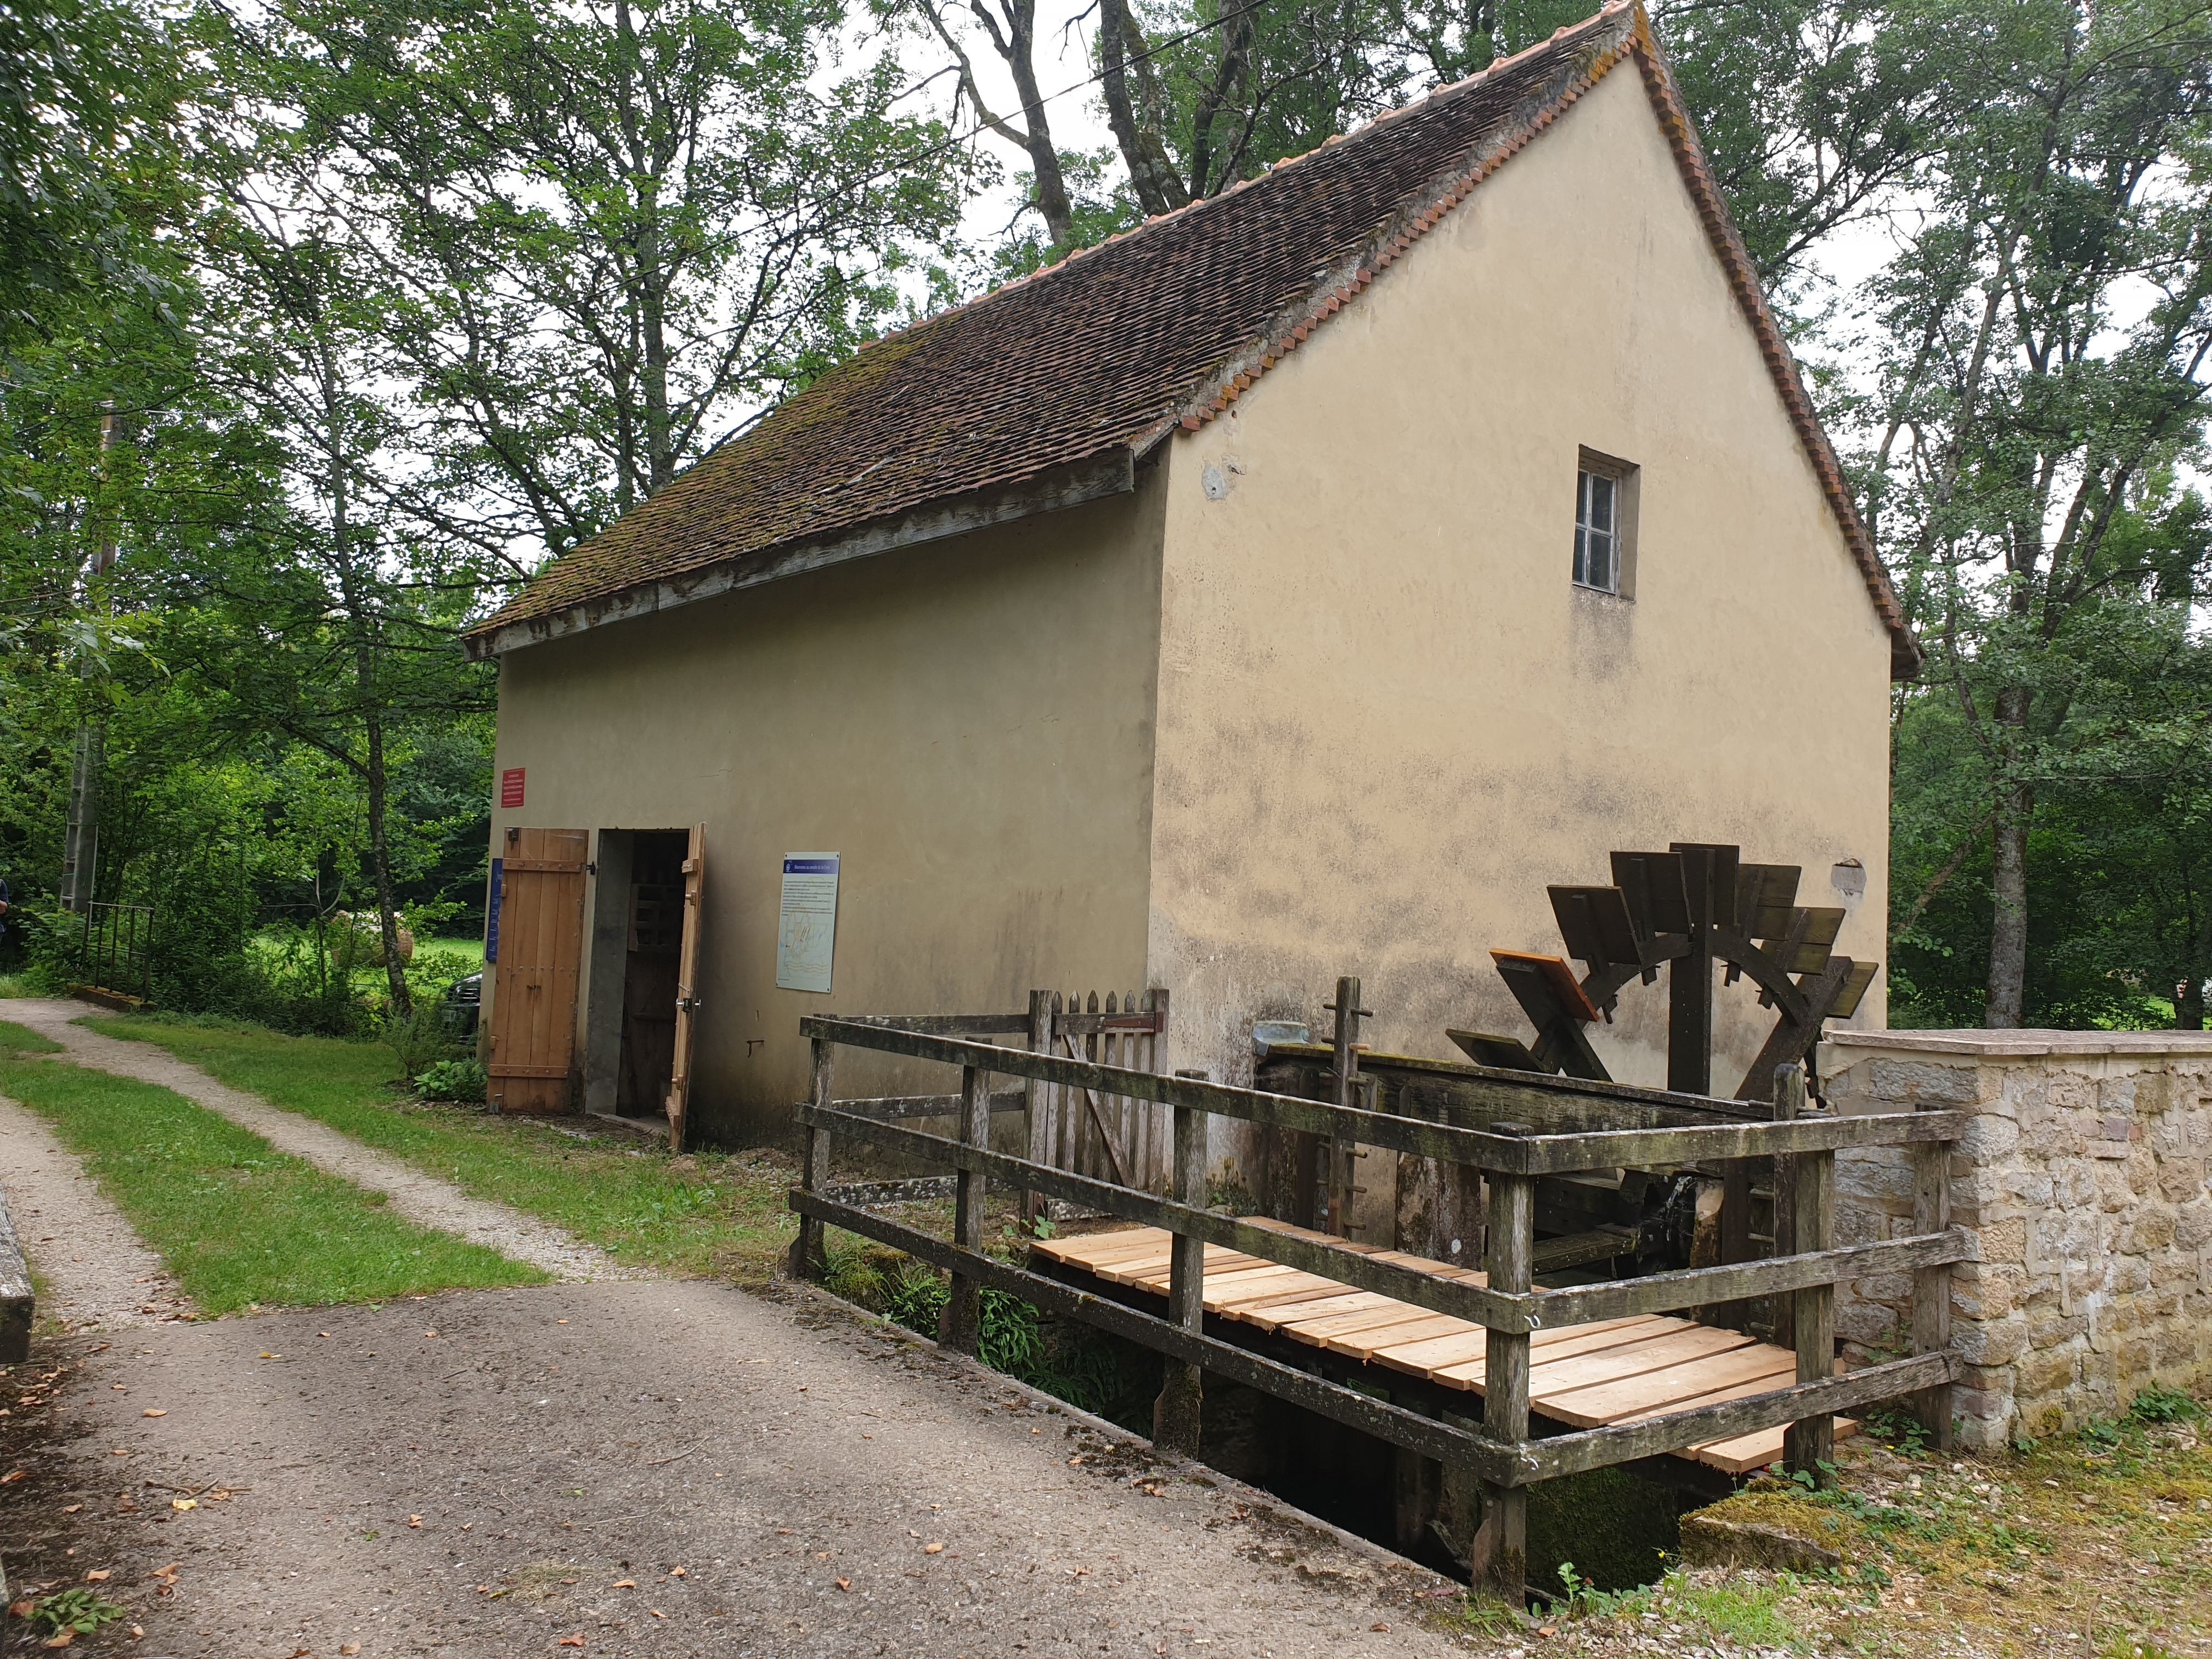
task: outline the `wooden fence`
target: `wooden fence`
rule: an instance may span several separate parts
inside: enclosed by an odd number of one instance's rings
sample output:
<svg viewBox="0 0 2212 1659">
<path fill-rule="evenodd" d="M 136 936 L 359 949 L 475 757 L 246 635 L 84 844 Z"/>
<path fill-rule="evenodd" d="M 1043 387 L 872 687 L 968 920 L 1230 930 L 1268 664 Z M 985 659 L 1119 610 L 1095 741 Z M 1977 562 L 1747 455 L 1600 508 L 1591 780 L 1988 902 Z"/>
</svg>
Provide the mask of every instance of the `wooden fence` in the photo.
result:
<svg viewBox="0 0 2212 1659">
<path fill-rule="evenodd" d="M 1949 1110 L 1845 1117 L 1804 1110 L 1802 1069 L 1786 1068 L 1771 1121 L 1745 1121 L 1742 1103 L 1483 1067 L 1463 1078 L 1456 1104 L 1426 1120 L 1158 1073 L 974 1040 L 994 1016 L 910 1019 L 807 1018 L 800 1028 L 812 1043 L 812 1095 L 799 1109 L 806 1139 L 800 1184 L 788 1197 L 802 1224 L 791 1253 L 794 1274 L 819 1274 L 825 1223 L 898 1248 L 952 1274 L 945 1339 L 974 1352 L 981 1287 L 992 1286 L 1160 1351 L 1168 1359 L 1160 1438 L 1194 1450 L 1198 1377 L 1208 1370 L 1468 1473 L 1483 1485 L 1483 1517 L 1471 1547 L 1477 1581 L 1517 1602 L 1525 1580 L 1526 1490 L 1533 1482 L 1784 1425 L 1794 1465 L 1815 1470 L 1830 1459 L 1834 1414 L 1906 1395 L 1935 1438 L 1947 1441 L 1958 1357 L 1948 1346 L 1949 1265 L 1971 1256 L 1969 1236 L 1948 1225 L 1947 1162 L 1966 1121 Z M 1270 1230 L 1207 1208 L 1203 1183 L 1208 1114 L 1320 1138 L 1336 1148 L 1364 1144 L 1478 1169 L 1489 1186 L 1486 1284 L 1422 1271 L 1329 1240 Z M 1485 1327 L 1486 1388 L 1480 1428 L 1473 1431 L 1391 1404 L 1205 1334 L 1203 1248 L 1211 1243 Z M 1535 1180 L 1593 1169 L 1778 1157 L 1793 1199 L 1794 1249 L 1765 1260 L 1546 1291 L 1531 1283 Z M 1528 1407 L 1530 1337 L 1534 1331 L 1765 1297 L 1788 1297 L 1797 1361 L 1795 1385 L 1627 1424 L 1532 1438 Z M 987 1180 L 1169 1231 L 1176 1237 L 1167 1315 L 1162 1318 L 996 1260 L 981 1250 Z M 989 1149 L 994 1078 L 1020 1079 L 1031 1111 L 1042 1090 L 1152 1103 L 1171 1117 L 1169 1195 L 1046 1162 L 1033 1116 L 1030 1158 Z M 830 1195 L 830 1147 L 840 1139 L 955 1170 L 953 1237 L 944 1239 Z M 1911 1146 L 1920 1196 L 1913 1236 L 1845 1248 L 1833 1245 L 1833 1156 L 1839 1147 Z M 1904 1272 L 1915 1277 L 1913 1354 L 1840 1376 L 1832 1373 L 1834 1285 L 1852 1278 Z M 839 1047 L 870 1049 L 960 1068 L 954 1135 L 927 1134 L 898 1121 L 924 1115 L 903 1101 L 837 1102 L 833 1087 Z M 1609 1114 L 1638 1127 L 1606 1127 Z"/>
</svg>

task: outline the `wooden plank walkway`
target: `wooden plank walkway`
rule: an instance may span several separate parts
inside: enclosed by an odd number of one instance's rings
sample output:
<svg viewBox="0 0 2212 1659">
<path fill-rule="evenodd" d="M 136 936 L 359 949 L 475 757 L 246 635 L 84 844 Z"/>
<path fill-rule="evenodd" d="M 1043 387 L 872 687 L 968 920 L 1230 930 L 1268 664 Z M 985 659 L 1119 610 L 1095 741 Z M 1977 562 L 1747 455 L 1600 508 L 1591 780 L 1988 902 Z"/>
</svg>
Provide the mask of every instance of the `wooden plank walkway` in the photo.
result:
<svg viewBox="0 0 2212 1659">
<path fill-rule="evenodd" d="M 1531 1411 L 1577 1429 L 1626 1424 L 1793 1385 L 1796 1376 L 1795 1352 L 1734 1332 L 1666 1316 L 1646 1316 L 1535 1332 L 1531 1338 Z M 1482 1394 L 1486 1336 L 1483 1327 L 1227 1249 L 1209 1244 L 1205 1250 L 1205 1304 L 1207 1313 L 1451 1389 Z M 1031 1243 L 1034 1255 L 1113 1283 L 1167 1294 L 1171 1234 L 1161 1228 L 1137 1227 Z M 1685 1449 L 1677 1454 L 1734 1475 L 1760 1468 L 1783 1456 L 1784 1431 L 1779 1427 Z M 1264 1218 L 1247 1217 L 1249 1224 L 1321 1241 L 1448 1278 L 1485 1283 L 1481 1272 L 1342 1240 Z M 1838 1419 L 1838 1436 L 1856 1431 L 1855 1422 Z"/>
</svg>

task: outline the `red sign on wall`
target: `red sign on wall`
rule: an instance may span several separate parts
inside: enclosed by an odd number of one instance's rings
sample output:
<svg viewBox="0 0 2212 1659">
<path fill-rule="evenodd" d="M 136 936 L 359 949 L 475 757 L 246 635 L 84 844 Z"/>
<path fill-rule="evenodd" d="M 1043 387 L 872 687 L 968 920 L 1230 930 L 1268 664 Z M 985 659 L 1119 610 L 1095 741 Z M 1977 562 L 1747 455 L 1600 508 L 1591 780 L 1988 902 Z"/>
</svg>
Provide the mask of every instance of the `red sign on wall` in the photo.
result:
<svg viewBox="0 0 2212 1659">
<path fill-rule="evenodd" d="M 499 804 L 502 809 L 521 808 L 525 803 L 525 768 L 505 769 L 501 773 Z"/>
</svg>

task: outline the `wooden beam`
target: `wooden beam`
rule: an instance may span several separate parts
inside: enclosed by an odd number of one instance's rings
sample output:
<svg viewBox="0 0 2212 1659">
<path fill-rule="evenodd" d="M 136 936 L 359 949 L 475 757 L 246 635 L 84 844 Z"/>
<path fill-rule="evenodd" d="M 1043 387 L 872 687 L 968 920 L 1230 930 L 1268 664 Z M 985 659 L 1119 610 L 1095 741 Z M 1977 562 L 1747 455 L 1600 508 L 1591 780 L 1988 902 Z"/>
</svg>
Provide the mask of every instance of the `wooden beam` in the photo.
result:
<svg viewBox="0 0 2212 1659">
<path fill-rule="evenodd" d="M 1688 1115 L 1688 1121 L 1767 1121 L 1771 1112 L 1761 1104 L 1595 1079 L 1576 1079 L 1511 1067 L 1369 1051 L 1361 1056 L 1362 1072 L 1383 1077 L 1393 1085 L 1419 1083 L 1437 1086 L 1437 1099 L 1455 1108 L 1484 1115 L 1511 1117 L 1516 1110 L 1537 1118 L 1565 1102 L 1584 1107 L 1593 1099 Z M 1270 1043 L 1270 1061 L 1314 1062 L 1326 1069 L 1331 1053 L 1328 1044 Z"/>
<path fill-rule="evenodd" d="M 939 1340 L 947 1346 L 972 1355 L 977 1352 L 981 1331 L 980 1280 L 956 1270 L 940 1322 Z M 953 1232 L 954 1241 L 967 1253 L 980 1253 L 982 1241 L 986 1171 L 963 1167 L 957 1170 Z M 974 1148 L 988 1145 L 988 1072 L 972 1065 L 963 1069 L 963 1103 L 958 1129 L 962 1144 Z"/>
<path fill-rule="evenodd" d="M 1149 1225 L 1162 1227 L 1345 1285 L 1484 1325 L 1527 1331 L 1530 1301 L 1526 1296 L 1502 1296 L 1481 1285 L 1405 1267 L 1354 1246 L 1329 1244 L 1213 1213 L 1206 1210 L 956 1141 L 805 1104 L 799 1109 L 800 1122 L 925 1161 L 1001 1177 L 1009 1186 L 1029 1188 Z"/>
<path fill-rule="evenodd" d="M 1954 1381 L 1961 1363 L 1956 1353 L 1944 1352 L 1915 1356 L 1790 1388 L 1630 1424 L 1581 1431 L 1528 1443 L 1523 1455 L 1532 1471 L 1523 1479 L 1534 1481 L 1631 1461 L 1796 1422 L 1813 1414 L 1830 1415 Z"/>
<path fill-rule="evenodd" d="M 1834 1359 L 1834 1285 L 1832 1281 L 1802 1287 L 1792 1297 L 1797 1381 L 1802 1385 L 1831 1375 Z M 1795 1218 L 1798 1243 L 1825 1252 L 1833 1237 L 1833 1152 L 1817 1152 L 1796 1155 L 1792 1163 L 1796 1190 Z M 1785 1461 L 1790 1471 L 1807 1471 L 1822 1486 L 1833 1486 L 1834 1427 L 1832 1414 L 1824 1413 L 1791 1424 L 1785 1438 Z M 1783 1067 L 1778 1082 L 1802 1093 L 1804 1085 L 1802 1066 Z"/>
<path fill-rule="evenodd" d="M 1527 1495 L 1519 1486 L 1492 1485 L 1486 1486 L 1483 1517 L 1475 1536 L 1472 1564 L 1474 1581 L 1516 1607 L 1525 1604 L 1527 1571 Z M 1526 1296 L 1530 1291 L 1534 1220 L 1534 1182 L 1525 1176 L 1497 1173 L 1489 1182 L 1486 1269 L 1491 1287 L 1503 1293 Z M 1516 1454 L 1528 1437 L 1530 1341 L 1526 1326 L 1517 1332 L 1492 1328 L 1486 1334 L 1483 1431 L 1485 1437 Z M 1522 1126 L 1499 1125 L 1507 1133 Z"/>
<path fill-rule="evenodd" d="M 838 1109 L 885 1121 L 933 1117 L 957 1117 L 963 1108 L 963 1098 L 958 1093 L 931 1096 L 885 1097 L 848 1099 L 836 1102 Z M 1026 1092 L 1012 1091 L 995 1093 L 990 1098 L 990 1110 L 995 1115 L 1021 1113 L 1028 1108 Z"/>
<path fill-rule="evenodd" d="M 1910 1272 L 1975 1259 L 1974 1235 L 1959 1228 L 1943 1232 L 1706 1268 L 1683 1270 L 1535 1293 L 1533 1303 L 1542 1329 L 1730 1303 L 1881 1273 Z"/>
<path fill-rule="evenodd" d="M 955 1066 L 985 1065 L 1000 1073 L 1201 1110 L 1328 1137 L 1340 1133 L 1354 1142 L 1514 1173 L 1553 1174 L 1629 1165 L 1681 1164 L 1783 1152 L 1956 1139 L 1964 1133 L 1965 1116 L 1956 1112 L 1809 1118 L 1793 1123 L 1748 1121 L 1708 1122 L 1674 1127 L 1514 1137 L 1207 1082 L 1070 1060 L 812 1015 L 801 1019 L 801 1035 Z M 1538 1105 L 1557 1102 L 1557 1091 L 1534 1096 Z M 1501 1073 L 1541 1083 L 1533 1073 Z"/>
<path fill-rule="evenodd" d="M 1912 1342 L 1915 1353 L 1939 1352 L 1949 1349 L 1952 1277 L 1948 1264 L 1929 1263 L 1914 1271 Z M 1949 1163 L 1955 1148 L 1953 1142 L 1921 1142 L 1912 1148 L 1915 1227 L 1948 1228 L 1950 1219 Z M 1912 1409 L 1933 1446 L 1947 1451 L 1953 1443 L 1952 1390 L 1947 1383 L 1930 1387 L 1912 1400 Z"/>
<path fill-rule="evenodd" d="M 1026 1133 L 1027 1157 L 1031 1163 L 1048 1165 L 1054 1161 L 1054 1126 L 1051 1085 L 1033 1078 L 1024 1080 L 1023 1094 L 1027 1111 Z M 1026 1035 L 1030 1053 L 1048 1052 L 1053 1042 L 1053 992 L 1034 989 L 1030 991 Z M 1045 1194 L 1025 1189 L 1022 1200 L 1023 1220 L 1032 1229 L 1045 1210 Z"/>
<path fill-rule="evenodd" d="M 830 1143 L 828 1131 L 806 1125 L 803 1139 L 800 1174 L 801 1189 L 817 1190 L 829 1187 Z M 790 1248 L 788 1267 L 794 1279 L 817 1277 L 824 1264 L 821 1227 L 802 1218 L 797 1237 Z M 811 1041 L 811 1106 L 827 1111 L 833 1099 L 835 1043 L 817 1037 Z"/>
<path fill-rule="evenodd" d="M 1170 1356 L 1164 1368 L 1162 1391 L 1155 1405 L 1154 1442 L 1195 1457 L 1201 1449 L 1202 1373 L 1200 1367 Z M 1205 1240 L 1179 1232 L 1172 1239 L 1169 1294 L 1169 1322 L 1188 1334 L 1204 1335 Z M 1206 1117 L 1192 1108 L 1173 1108 L 1173 1194 L 1178 1204 L 1200 1209 L 1205 1200 Z"/>
</svg>

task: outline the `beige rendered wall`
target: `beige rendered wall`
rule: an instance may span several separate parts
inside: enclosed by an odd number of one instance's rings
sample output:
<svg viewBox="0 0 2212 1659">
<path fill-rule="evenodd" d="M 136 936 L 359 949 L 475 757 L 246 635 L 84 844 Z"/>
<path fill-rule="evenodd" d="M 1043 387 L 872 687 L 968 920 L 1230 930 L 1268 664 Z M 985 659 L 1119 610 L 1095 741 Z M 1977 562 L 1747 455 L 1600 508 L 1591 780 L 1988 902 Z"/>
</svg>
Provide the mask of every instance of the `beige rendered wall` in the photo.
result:
<svg viewBox="0 0 2212 1659">
<path fill-rule="evenodd" d="M 1867 872 L 1839 948 L 1879 957 L 1886 908 L 1887 639 L 1681 183 L 1632 65 L 1620 66 L 1212 424 L 1177 436 L 1169 461 L 1149 968 L 1176 995 L 1176 1064 L 1246 1076 L 1254 1018 L 1322 1015 L 1338 973 L 1360 974 L 1378 1047 L 1450 1057 L 1446 1024 L 1527 1034 L 1486 954 L 1491 946 L 1559 951 L 1546 884 L 1609 881 L 1607 851 L 1691 841 L 1740 842 L 1747 860 L 1802 864 L 1801 902 L 1832 905 L 1832 867 L 1856 857 Z M 1569 578 L 1578 445 L 1640 465 L 1640 550 L 1632 601 L 1576 590 Z M 1624 993 L 1619 1023 L 1594 1039 L 1621 1079 L 1664 1083 L 1665 983 Z M 1714 1082 L 1730 1093 L 1771 1021 L 1743 981 L 1716 994 L 1729 1060 Z M 1854 1023 L 1884 1023 L 1881 981 Z"/>
<path fill-rule="evenodd" d="M 497 766 L 526 768 L 526 806 L 493 815 L 495 851 L 510 823 L 598 830 L 706 826 L 708 863 L 695 1121 L 705 1134 L 732 1143 L 781 1135 L 808 1073 L 797 1022 L 804 1013 L 981 1012 L 1024 1007 L 1030 986 L 1128 988 L 1142 981 L 1158 596 L 1159 501 L 1154 473 L 1133 495 L 862 561 L 517 651 L 502 660 Z M 842 859 L 832 994 L 781 991 L 774 985 L 781 857 L 796 851 L 836 851 Z M 858 1055 L 839 1081 L 865 1091 L 873 1079 Z"/>
</svg>

